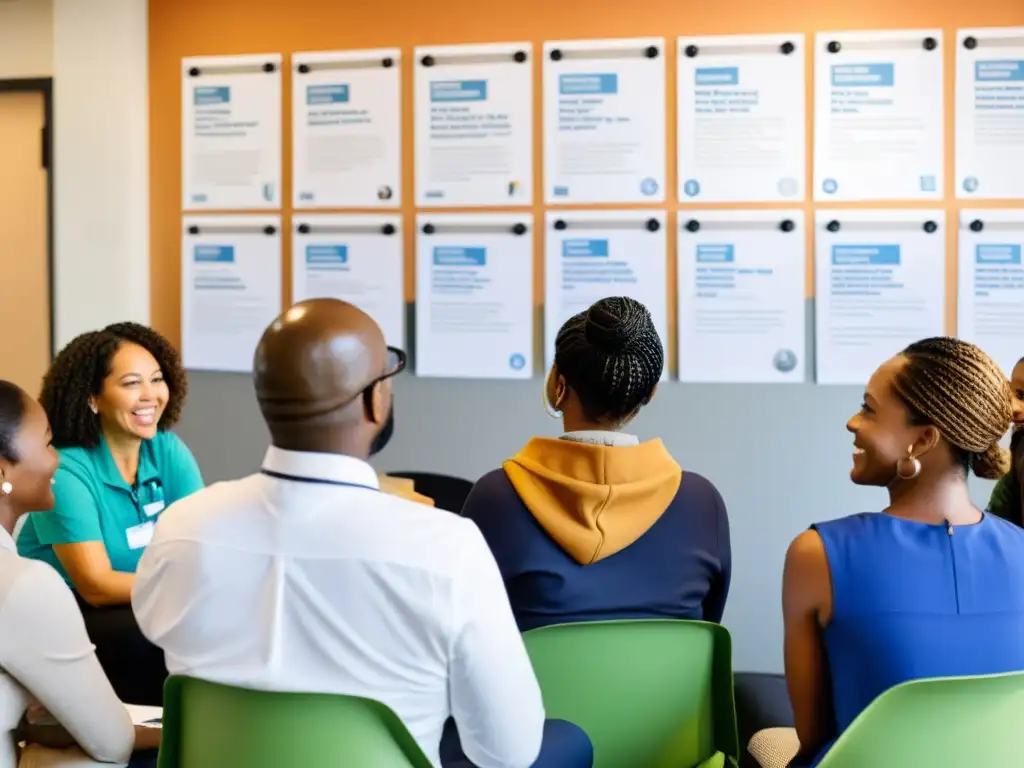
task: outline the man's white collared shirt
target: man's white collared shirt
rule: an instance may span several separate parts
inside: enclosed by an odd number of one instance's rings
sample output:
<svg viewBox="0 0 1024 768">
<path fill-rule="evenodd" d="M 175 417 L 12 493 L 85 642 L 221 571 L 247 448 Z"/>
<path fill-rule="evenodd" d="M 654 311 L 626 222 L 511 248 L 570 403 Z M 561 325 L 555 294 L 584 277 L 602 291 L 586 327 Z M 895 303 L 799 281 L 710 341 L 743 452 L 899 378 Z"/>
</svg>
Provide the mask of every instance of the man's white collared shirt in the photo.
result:
<svg viewBox="0 0 1024 768">
<path fill-rule="evenodd" d="M 460 517 L 380 492 L 375 471 L 363 461 L 333 454 L 302 453 L 269 448 L 260 474 L 211 486 L 174 504 L 162 516 L 139 564 L 131 601 L 142 632 L 165 652 L 169 673 L 255 689 L 349 694 L 383 701 L 399 715 L 435 766 L 445 719 L 455 716 L 466 756 L 481 768 L 527 768 L 539 754 L 544 714 L 539 688 L 517 628 L 497 565 L 476 525 Z"/>
</svg>

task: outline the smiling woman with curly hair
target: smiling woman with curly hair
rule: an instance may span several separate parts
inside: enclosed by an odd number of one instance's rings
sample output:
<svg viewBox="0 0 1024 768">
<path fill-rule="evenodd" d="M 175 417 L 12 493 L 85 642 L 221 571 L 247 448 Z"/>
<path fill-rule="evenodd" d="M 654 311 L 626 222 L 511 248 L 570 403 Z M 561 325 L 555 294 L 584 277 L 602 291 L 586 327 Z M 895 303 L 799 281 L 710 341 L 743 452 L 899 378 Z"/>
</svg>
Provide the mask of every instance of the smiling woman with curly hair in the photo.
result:
<svg viewBox="0 0 1024 768">
<path fill-rule="evenodd" d="M 69 583 L 79 600 L 98 656 L 122 700 L 141 704 L 160 704 L 165 673 L 161 654 L 141 637 L 129 605 L 136 566 L 163 508 L 201 488 L 204 482 L 190 450 L 169 430 L 180 416 L 188 385 L 177 350 L 154 330 L 134 323 L 120 323 L 75 337 L 56 357 L 44 378 L 40 400 L 52 425 L 54 443 L 62 460 L 53 485 L 56 501 L 53 511 L 30 514 L 17 540 L 20 554 L 50 563 Z M 139 655 L 156 660 L 140 662 Z"/>
</svg>

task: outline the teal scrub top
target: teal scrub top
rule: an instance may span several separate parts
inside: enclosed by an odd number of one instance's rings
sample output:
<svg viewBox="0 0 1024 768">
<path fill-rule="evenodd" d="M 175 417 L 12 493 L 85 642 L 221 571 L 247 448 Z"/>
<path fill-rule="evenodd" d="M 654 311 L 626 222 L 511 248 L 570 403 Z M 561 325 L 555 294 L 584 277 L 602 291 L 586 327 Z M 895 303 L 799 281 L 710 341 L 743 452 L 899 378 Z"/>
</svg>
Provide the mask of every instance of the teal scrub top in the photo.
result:
<svg viewBox="0 0 1024 768">
<path fill-rule="evenodd" d="M 58 449 L 60 464 L 55 476 L 54 488 L 55 505 L 52 511 L 30 513 L 18 537 L 18 550 L 20 555 L 49 563 L 71 584 L 66 573 L 53 550 L 53 545 L 103 541 L 114 571 L 134 573 L 156 521 L 164 509 L 174 502 L 202 488 L 204 483 L 196 460 L 181 439 L 171 432 L 160 432 L 153 438 L 142 442 L 135 487 L 126 483 L 118 470 L 105 439 L 93 448 L 74 447 Z"/>
</svg>

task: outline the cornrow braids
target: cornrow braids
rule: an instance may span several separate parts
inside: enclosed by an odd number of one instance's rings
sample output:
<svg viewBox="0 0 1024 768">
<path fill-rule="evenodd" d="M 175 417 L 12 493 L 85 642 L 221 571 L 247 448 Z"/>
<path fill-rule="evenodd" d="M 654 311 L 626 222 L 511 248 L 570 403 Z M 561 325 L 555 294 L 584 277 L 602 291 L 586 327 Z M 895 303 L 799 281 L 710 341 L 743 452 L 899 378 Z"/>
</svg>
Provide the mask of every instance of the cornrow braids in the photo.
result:
<svg viewBox="0 0 1024 768">
<path fill-rule="evenodd" d="M 933 337 L 911 344 L 902 353 L 908 362 L 894 380 L 895 391 L 908 407 L 913 423 L 934 425 L 955 450 L 966 471 L 973 471 L 979 477 L 994 479 L 1002 476 L 1009 468 L 1009 456 L 997 443 L 1010 427 L 1013 414 L 1011 387 L 1005 375 L 990 357 L 977 346 L 951 337 Z"/>
<path fill-rule="evenodd" d="M 105 378 L 109 375 L 114 354 L 123 343 L 131 343 L 145 348 L 158 363 L 168 387 L 169 399 L 158 426 L 161 431 L 171 428 L 179 420 L 187 390 L 187 378 L 176 349 L 161 335 L 148 327 L 133 323 L 116 323 L 101 330 L 81 334 L 66 345 L 52 362 L 43 380 L 40 402 L 48 416 L 53 434 L 53 444 L 57 447 L 92 447 L 100 443 L 100 432 L 98 420 L 89 407 L 89 398 L 99 394 Z"/>
<path fill-rule="evenodd" d="M 627 297 L 610 297 L 598 301 L 587 310 L 572 317 L 560 328 L 555 341 L 555 364 L 568 385 L 578 396 L 585 415 L 591 421 L 617 426 L 634 415 L 638 409 L 649 402 L 664 369 L 664 349 L 650 314 L 642 303 Z"/>
</svg>

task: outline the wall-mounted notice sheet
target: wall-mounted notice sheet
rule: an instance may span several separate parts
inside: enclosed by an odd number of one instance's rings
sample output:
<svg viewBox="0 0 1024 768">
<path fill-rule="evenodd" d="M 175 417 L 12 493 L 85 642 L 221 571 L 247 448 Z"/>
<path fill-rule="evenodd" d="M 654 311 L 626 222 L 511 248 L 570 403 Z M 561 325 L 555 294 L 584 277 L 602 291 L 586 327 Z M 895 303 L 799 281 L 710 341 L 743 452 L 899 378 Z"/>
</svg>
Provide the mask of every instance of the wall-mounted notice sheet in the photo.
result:
<svg viewBox="0 0 1024 768">
<path fill-rule="evenodd" d="M 679 380 L 688 382 L 799 383 L 805 380 L 806 323 L 805 318 L 805 234 L 803 214 L 800 210 L 688 211 L 680 212 L 678 239 L 678 342 Z"/>
<path fill-rule="evenodd" d="M 959 30 L 957 34 L 955 152 L 957 198 L 1024 199 L 1024 27 Z"/>
<path fill-rule="evenodd" d="M 668 340 L 666 273 L 666 214 L 662 211 L 559 211 L 547 212 L 545 258 L 545 366 L 549 369 L 554 361 L 554 342 L 561 325 L 572 316 L 584 311 L 600 299 L 612 296 L 626 296 L 641 302 L 649 310 L 664 347 Z M 668 376 L 667 353 L 663 377 Z"/>
<path fill-rule="evenodd" d="M 957 336 L 980 346 L 1001 366 L 1008 376 L 1024 353 L 1024 239 L 1024 210 L 964 210 L 960 212 L 958 263 Z"/>
<path fill-rule="evenodd" d="M 941 200 L 943 193 L 943 58 L 941 30 L 818 33 L 815 40 L 814 200 L 845 201 L 898 200 Z"/>
<path fill-rule="evenodd" d="M 275 215 L 223 216 L 185 216 L 182 231 L 182 280 L 181 311 L 182 353 L 185 367 L 194 370 L 251 372 L 254 352 L 262 333 L 281 311 L 282 277 L 280 217 Z"/>
<path fill-rule="evenodd" d="M 402 219 L 397 215 L 309 215 L 297 214 L 293 217 L 292 278 L 292 303 L 313 298 L 337 298 L 355 305 L 372 317 L 380 327 L 389 345 L 405 349 L 405 321 Z"/>
<path fill-rule="evenodd" d="M 876 368 L 915 340 L 945 334 L 945 255 L 944 212 L 940 210 L 818 210 L 816 218 L 816 301 L 816 379 L 819 384 L 865 385 Z"/>
<path fill-rule="evenodd" d="M 665 77 L 665 39 L 661 38 L 557 42 L 544 43 L 544 179 L 546 203 L 662 203 L 665 198 L 666 150 Z"/>
<path fill-rule="evenodd" d="M 678 38 L 677 81 L 678 197 L 680 201 L 709 202 L 767 202 L 804 200 L 805 191 L 805 74 L 804 35 L 802 34 Z"/>
<path fill-rule="evenodd" d="M 317 52 L 297 53 L 292 56 L 293 208 L 398 208 L 401 203 L 401 101 L 399 48 L 337 52 Z"/>
<path fill-rule="evenodd" d="M 494 379 L 529 379 L 533 373 L 533 223 L 531 214 L 421 214 L 417 216 L 415 358 L 417 376 Z"/>
<path fill-rule="evenodd" d="M 277 209 L 281 204 L 281 54 L 188 58 L 182 59 L 182 174 L 183 208 L 187 210 Z"/>
<path fill-rule="evenodd" d="M 532 128 L 533 101 L 532 48 L 530 42 L 415 48 L 415 165 L 416 205 L 428 207 L 478 206 L 515 206 L 532 204 L 533 185 Z"/>
</svg>

